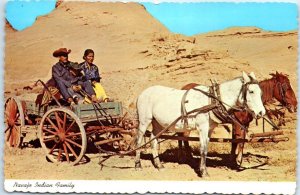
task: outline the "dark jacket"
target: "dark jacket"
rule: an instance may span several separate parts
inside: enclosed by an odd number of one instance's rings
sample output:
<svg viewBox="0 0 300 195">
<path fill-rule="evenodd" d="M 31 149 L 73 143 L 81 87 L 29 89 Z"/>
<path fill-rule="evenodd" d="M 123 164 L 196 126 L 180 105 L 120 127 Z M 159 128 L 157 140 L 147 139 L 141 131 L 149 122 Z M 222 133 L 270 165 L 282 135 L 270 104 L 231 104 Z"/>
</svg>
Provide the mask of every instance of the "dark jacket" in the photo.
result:
<svg viewBox="0 0 300 195">
<path fill-rule="evenodd" d="M 93 81 L 100 82 L 101 76 L 100 78 L 98 67 L 94 64 L 91 65 L 89 69 L 88 66 L 85 61 L 80 64 L 82 70 L 83 70 L 86 81 L 87 80 Z"/>
<path fill-rule="evenodd" d="M 69 62 L 66 64 L 64 64 L 60 62 L 59 62 L 54 65 L 53 64 L 52 71 L 52 76 L 56 82 L 60 82 L 64 84 L 65 86 L 69 88 L 70 87 L 78 82 L 79 78 L 74 76 L 70 71 L 70 62 Z"/>
</svg>

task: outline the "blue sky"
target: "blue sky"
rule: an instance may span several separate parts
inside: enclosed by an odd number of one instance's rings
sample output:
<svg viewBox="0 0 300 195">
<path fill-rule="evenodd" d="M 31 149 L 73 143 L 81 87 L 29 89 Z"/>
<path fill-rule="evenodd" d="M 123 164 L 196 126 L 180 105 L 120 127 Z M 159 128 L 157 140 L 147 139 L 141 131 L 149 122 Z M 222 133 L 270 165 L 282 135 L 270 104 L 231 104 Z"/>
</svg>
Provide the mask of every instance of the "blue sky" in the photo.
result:
<svg viewBox="0 0 300 195">
<path fill-rule="evenodd" d="M 12 0 L 14 1 L 8 1 L 6 5 L 6 16 L 7 20 L 11 23 L 14 28 L 18 30 L 22 30 L 30 26 L 34 23 L 37 16 L 44 15 L 49 13 L 55 8 L 55 4 L 57 2 L 53 0 L 44 0 L 36 1 L 32 0 L 28 1 Z"/>
<path fill-rule="evenodd" d="M 190 35 L 223 29 L 233 26 L 255 26 L 265 30 L 276 31 L 288 31 L 297 29 L 297 5 L 290 3 L 180 3 L 162 3 L 158 6 L 150 3 L 142 3 L 146 8 L 154 17 L 159 18 L 160 22 L 169 28 L 172 32 Z"/>
<path fill-rule="evenodd" d="M 297 4 L 289 3 L 162 3 L 158 4 L 146 3 L 141 3 L 146 7 L 147 11 L 161 22 L 172 32 L 188 35 L 193 35 L 206 32 L 224 29 L 233 26 L 254 26 L 271 31 L 286 31 L 298 29 L 297 22 Z M 18 30 L 22 30 L 34 23 L 36 17 L 51 12 L 55 6 L 55 1 L 51 0 L 32 1 L 23 1 L 15 0 L 13 1 L 8 1 L 6 8 L 6 16 L 9 22 Z"/>
</svg>

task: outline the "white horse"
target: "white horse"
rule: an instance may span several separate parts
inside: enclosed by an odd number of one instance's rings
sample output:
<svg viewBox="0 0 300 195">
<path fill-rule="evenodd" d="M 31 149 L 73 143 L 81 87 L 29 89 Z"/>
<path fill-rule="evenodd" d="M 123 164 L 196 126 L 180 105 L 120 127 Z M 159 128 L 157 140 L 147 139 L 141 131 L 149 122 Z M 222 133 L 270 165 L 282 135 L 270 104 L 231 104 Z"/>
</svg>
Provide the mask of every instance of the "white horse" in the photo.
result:
<svg viewBox="0 0 300 195">
<path fill-rule="evenodd" d="M 153 120 L 163 128 L 165 128 L 181 116 L 181 103 L 185 90 L 180 90 L 162 86 L 152 86 L 143 91 L 138 98 L 137 105 L 139 120 L 139 124 L 136 147 L 140 147 L 145 133 L 149 125 Z M 256 80 L 254 73 L 247 74 L 243 72 L 243 76 L 220 84 L 220 97 L 223 102 L 226 109 L 228 110 L 233 106 L 244 104 L 255 114 L 255 117 L 265 115 L 265 110 L 261 98 L 262 92 Z M 211 111 L 204 113 L 197 113 L 194 118 L 189 118 L 188 123 L 189 127 L 197 129 L 199 132 L 200 146 L 200 155 L 201 155 L 199 171 L 201 176 L 208 176 L 206 165 L 206 159 L 208 148 L 209 137 L 212 131 L 220 121 L 216 120 Z M 193 110 L 210 104 L 210 98 L 199 91 L 195 90 L 190 90 L 186 97 L 186 111 L 188 112 Z M 154 160 L 154 166 L 159 169 L 163 167 L 158 157 L 158 153 L 157 146 L 158 142 L 156 138 L 152 142 L 152 152 Z M 136 154 L 135 165 L 136 169 L 142 168 L 140 161 L 140 150 L 136 150 Z M 178 129 L 183 129 L 184 125 L 183 121 L 179 120 L 174 126 L 169 129 L 173 130 Z M 151 137 L 154 137 L 161 129 L 152 128 Z M 209 92 L 209 87 L 205 86 L 197 86 L 198 89 Z"/>
</svg>

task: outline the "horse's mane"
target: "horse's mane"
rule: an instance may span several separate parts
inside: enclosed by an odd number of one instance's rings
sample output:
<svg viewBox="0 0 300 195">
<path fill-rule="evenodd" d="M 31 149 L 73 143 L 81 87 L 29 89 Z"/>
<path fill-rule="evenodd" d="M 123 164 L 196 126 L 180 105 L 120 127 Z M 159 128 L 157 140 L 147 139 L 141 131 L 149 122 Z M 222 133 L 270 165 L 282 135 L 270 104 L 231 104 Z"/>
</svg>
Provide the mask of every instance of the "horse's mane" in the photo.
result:
<svg viewBox="0 0 300 195">
<path fill-rule="evenodd" d="M 289 81 L 288 76 L 288 75 L 281 73 L 276 72 L 276 74 L 269 74 L 273 77 L 272 78 L 263 80 L 259 84 L 263 92 L 263 96 L 262 97 L 263 103 L 266 103 L 270 101 L 274 98 L 274 90 L 276 87 L 276 82 L 280 82 L 276 79 L 278 79 L 278 77 L 283 77 Z"/>
<path fill-rule="evenodd" d="M 272 79 L 266 79 L 262 81 L 259 82 L 259 85 L 262 91 L 262 100 L 264 104 L 267 102 L 268 102 L 272 100 L 274 96 L 274 91 L 273 93 L 275 85 L 274 78 L 270 78 Z"/>
</svg>

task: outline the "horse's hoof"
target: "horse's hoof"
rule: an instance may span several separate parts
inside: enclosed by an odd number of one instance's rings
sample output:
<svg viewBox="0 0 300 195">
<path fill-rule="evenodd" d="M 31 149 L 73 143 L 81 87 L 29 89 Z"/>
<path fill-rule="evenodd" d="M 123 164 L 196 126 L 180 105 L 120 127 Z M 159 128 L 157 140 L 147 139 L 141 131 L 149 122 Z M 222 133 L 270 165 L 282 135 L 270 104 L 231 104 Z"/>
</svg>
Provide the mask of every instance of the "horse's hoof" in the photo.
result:
<svg viewBox="0 0 300 195">
<path fill-rule="evenodd" d="M 178 161 L 179 164 L 183 164 L 187 162 L 186 158 L 179 158 Z"/>
<path fill-rule="evenodd" d="M 206 178 L 210 177 L 207 171 L 205 170 L 200 170 L 200 177 L 205 178 Z"/>
<path fill-rule="evenodd" d="M 156 166 L 158 170 L 158 171 L 162 171 L 166 169 L 165 168 L 162 164 L 158 166 Z"/>
<path fill-rule="evenodd" d="M 135 171 L 142 171 L 142 167 L 135 167 Z"/>
<path fill-rule="evenodd" d="M 135 162 L 135 170 L 139 171 L 142 170 L 142 167 L 140 162 Z"/>
<path fill-rule="evenodd" d="M 208 173 L 209 172 L 204 171 L 206 172 L 201 173 L 201 177 L 204 178 L 209 178 L 210 177 Z"/>
</svg>

